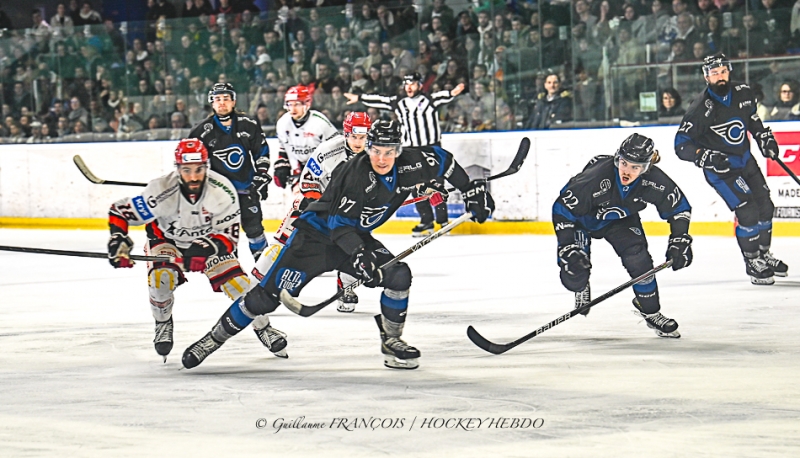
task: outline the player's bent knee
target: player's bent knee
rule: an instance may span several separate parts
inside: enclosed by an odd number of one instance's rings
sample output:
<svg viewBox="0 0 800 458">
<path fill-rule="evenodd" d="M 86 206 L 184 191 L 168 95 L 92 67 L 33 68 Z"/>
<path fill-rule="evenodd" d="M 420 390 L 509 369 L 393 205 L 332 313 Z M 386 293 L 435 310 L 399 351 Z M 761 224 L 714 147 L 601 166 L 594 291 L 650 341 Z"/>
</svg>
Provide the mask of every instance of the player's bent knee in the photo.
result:
<svg viewBox="0 0 800 458">
<path fill-rule="evenodd" d="M 412 275 L 409 267 L 406 263 L 400 262 L 389 268 L 384 271 L 384 278 L 381 284 L 383 287 L 391 290 L 400 291 L 407 290 L 410 288 L 412 281 Z"/>
<path fill-rule="evenodd" d="M 162 302 L 172 297 L 172 293 L 183 281 L 183 274 L 172 267 L 157 267 L 150 270 L 148 277 L 148 284 L 151 298 L 158 302 Z"/>
<path fill-rule="evenodd" d="M 244 295 L 250 289 L 250 281 L 241 268 L 237 258 L 232 254 L 225 254 L 227 255 L 209 257 L 206 262 L 206 267 L 205 274 L 211 283 L 212 289 L 216 292 L 223 291 L 230 298 L 234 300 Z"/>
<path fill-rule="evenodd" d="M 244 304 L 246 309 L 254 316 L 267 314 L 273 312 L 278 307 L 279 303 L 278 299 L 259 285 L 257 285 L 244 296 Z"/>
<path fill-rule="evenodd" d="M 637 276 L 650 270 L 653 268 L 653 263 L 652 258 L 645 244 L 641 243 L 638 243 L 625 249 L 622 254 L 622 263 L 631 276 Z"/>
<path fill-rule="evenodd" d="M 738 221 L 738 226 L 749 227 L 757 226 L 759 219 L 759 214 L 760 214 L 758 206 L 751 202 L 748 201 L 737 208 L 734 211 Z M 768 213 L 772 216 L 772 210 Z"/>
</svg>

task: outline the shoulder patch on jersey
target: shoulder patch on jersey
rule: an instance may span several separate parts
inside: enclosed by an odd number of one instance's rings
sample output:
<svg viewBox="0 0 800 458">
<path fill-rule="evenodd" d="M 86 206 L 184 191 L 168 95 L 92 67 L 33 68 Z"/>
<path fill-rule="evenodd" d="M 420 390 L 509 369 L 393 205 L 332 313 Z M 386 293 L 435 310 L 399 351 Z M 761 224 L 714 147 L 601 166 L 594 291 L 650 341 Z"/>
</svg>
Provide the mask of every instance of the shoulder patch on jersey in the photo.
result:
<svg viewBox="0 0 800 458">
<path fill-rule="evenodd" d="M 175 182 L 175 184 L 166 189 L 156 196 L 151 196 L 147 199 L 147 203 L 150 208 L 154 208 L 177 192 L 179 188 L 179 184 Z"/>
<path fill-rule="evenodd" d="M 332 126 L 332 124 L 329 119 L 322 114 L 317 112 L 312 112 L 312 116 L 313 116 L 322 120 L 328 124 L 328 125 Z"/>
<path fill-rule="evenodd" d="M 252 124 L 257 125 L 255 121 L 252 119 L 248 117 L 244 116 L 241 116 L 237 117 L 238 122 L 239 121 L 244 121 L 249 122 Z"/>
<path fill-rule="evenodd" d="M 147 204 L 142 196 L 136 196 L 131 199 L 137 212 L 142 219 L 145 220 L 152 218 L 153 216 Z"/>
<path fill-rule="evenodd" d="M 659 185 L 658 183 L 644 179 L 642 181 L 642 186 L 645 187 L 649 187 L 654 189 L 660 192 L 664 192 L 665 189 L 663 185 Z"/>
<path fill-rule="evenodd" d="M 208 179 L 209 183 L 210 183 L 226 192 L 231 198 L 232 203 L 236 203 L 236 196 L 234 192 L 225 184 L 209 176 Z"/>
<path fill-rule="evenodd" d="M 313 174 L 317 176 L 321 176 L 322 174 L 322 170 L 319 164 L 317 164 L 317 163 L 313 157 L 307 161 L 306 165 Z"/>
</svg>

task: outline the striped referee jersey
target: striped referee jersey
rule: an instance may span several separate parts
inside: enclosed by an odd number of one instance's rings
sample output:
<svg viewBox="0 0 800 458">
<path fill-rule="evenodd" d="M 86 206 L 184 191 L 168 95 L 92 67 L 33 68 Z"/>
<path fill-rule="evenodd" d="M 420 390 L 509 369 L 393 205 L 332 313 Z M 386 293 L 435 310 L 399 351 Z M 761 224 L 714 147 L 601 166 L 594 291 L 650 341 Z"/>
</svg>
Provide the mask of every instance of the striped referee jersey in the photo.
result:
<svg viewBox="0 0 800 458">
<path fill-rule="evenodd" d="M 454 98 L 449 91 L 445 90 L 428 95 L 421 93 L 413 97 L 402 97 L 394 96 L 388 97 L 376 94 L 364 94 L 359 97 L 364 106 L 380 109 L 394 111 L 403 127 L 403 146 L 410 146 L 415 147 L 439 144 L 441 140 L 441 129 L 436 111 L 439 106 L 450 102 Z"/>
</svg>

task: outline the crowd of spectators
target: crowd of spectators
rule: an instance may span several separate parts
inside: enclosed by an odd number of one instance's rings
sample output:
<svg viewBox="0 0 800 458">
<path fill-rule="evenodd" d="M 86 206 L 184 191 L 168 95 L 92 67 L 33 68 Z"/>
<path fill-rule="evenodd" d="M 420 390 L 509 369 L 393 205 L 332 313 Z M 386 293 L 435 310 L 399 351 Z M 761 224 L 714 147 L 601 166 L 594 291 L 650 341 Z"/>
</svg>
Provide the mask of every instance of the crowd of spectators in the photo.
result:
<svg viewBox="0 0 800 458">
<path fill-rule="evenodd" d="M 300 83 L 313 89 L 313 106 L 339 126 L 349 110 L 364 108 L 346 104 L 344 93 L 400 94 L 402 76 L 415 71 L 423 76 L 423 91 L 432 92 L 465 84 L 467 90 L 439 113 L 446 132 L 461 132 L 569 127 L 571 122 L 622 119 L 675 119 L 704 87 L 698 64 L 706 54 L 722 51 L 734 59 L 800 54 L 800 0 L 687 0 L 553 0 L 547 1 L 449 0 L 416 1 L 276 0 L 263 12 L 249 0 L 189 0 L 174 4 L 168 0 L 147 0 L 147 19 L 140 23 L 114 23 L 94 9 L 90 1 L 69 0 L 52 11 L 33 9 L 28 24 L 12 24 L 0 8 L 0 97 L 2 101 L 1 139 L 7 143 L 85 140 L 89 134 L 102 139 L 176 139 L 188 133 L 188 128 L 210 114 L 206 91 L 215 82 L 231 82 L 238 92 L 237 108 L 254 117 L 268 133 L 283 113 L 283 92 Z M 800 119 L 797 60 L 773 60 L 747 75 L 763 96 L 758 109 L 766 120 Z M 644 92 L 656 93 L 660 106 L 654 113 L 642 113 L 639 94 Z M 370 110 L 373 117 L 390 117 L 392 113 Z"/>
</svg>

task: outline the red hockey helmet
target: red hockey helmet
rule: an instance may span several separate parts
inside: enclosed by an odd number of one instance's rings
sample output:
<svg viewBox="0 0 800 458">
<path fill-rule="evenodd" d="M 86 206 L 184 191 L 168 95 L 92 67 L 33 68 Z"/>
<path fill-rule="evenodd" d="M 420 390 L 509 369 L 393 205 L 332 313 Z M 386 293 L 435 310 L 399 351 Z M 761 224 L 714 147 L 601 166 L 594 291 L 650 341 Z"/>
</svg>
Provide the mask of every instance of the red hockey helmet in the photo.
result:
<svg viewBox="0 0 800 458">
<path fill-rule="evenodd" d="M 285 94 L 284 99 L 285 104 L 291 102 L 300 102 L 306 104 L 310 104 L 312 99 L 312 91 L 308 87 L 300 85 L 291 87 L 287 90 Z"/>
<path fill-rule="evenodd" d="M 369 116 L 366 112 L 350 112 L 343 123 L 343 130 L 346 135 L 353 133 L 358 134 L 367 134 L 371 126 L 371 122 Z"/>
<path fill-rule="evenodd" d="M 199 139 L 193 138 L 181 140 L 175 150 L 175 165 L 178 166 L 186 164 L 192 164 L 199 163 L 208 164 L 208 151 L 202 142 Z"/>
</svg>

